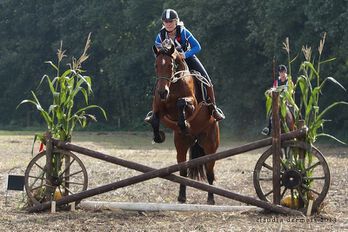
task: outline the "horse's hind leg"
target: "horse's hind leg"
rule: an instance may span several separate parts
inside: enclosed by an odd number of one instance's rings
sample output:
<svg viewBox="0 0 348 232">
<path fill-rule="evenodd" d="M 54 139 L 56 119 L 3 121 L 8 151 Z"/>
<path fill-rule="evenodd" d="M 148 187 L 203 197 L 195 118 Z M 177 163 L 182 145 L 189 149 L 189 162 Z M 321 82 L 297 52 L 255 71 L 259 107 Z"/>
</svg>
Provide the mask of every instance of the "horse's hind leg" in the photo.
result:
<svg viewBox="0 0 348 232">
<path fill-rule="evenodd" d="M 184 138 L 183 135 L 176 132 L 175 134 L 174 132 L 174 141 L 177 152 L 177 162 L 180 163 L 185 162 L 186 160 L 186 156 L 188 149 L 190 146 L 190 138 Z M 178 200 L 181 203 L 185 203 L 186 201 L 186 185 L 182 184 L 180 184 L 180 186 Z M 185 169 L 180 171 L 180 176 L 185 177 L 187 177 L 187 169 Z"/>
<path fill-rule="evenodd" d="M 205 168 L 206 166 L 206 170 L 207 180 L 210 185 L 213 185 L 213 183 L 215 179 L 214 169 L 215 161 L 211 161 L 213 162 L 206 163 Z M 214 195 L 213 193 L 209 192 L 208 193 L 208 197 L 207 202 L 209 205 L 213 205 L 215 204 Z"/>
<path fill-rule="evenodd" d="M 219 128 L 217 124 L 215 122 L 215 124 L 209 127 L 206 132 L 205 136 L 201 137 L 200 140 L 200 145 L 201 143 L 204 150 L 204 151 L 207 155 L 215 153 L 219 145 L 220 141 L 219 132 Z M 207 180 L 210 185 L 213 185 L 213 183 L 215 179 L 214 169 L 215 161 L 213 161 L 205 164 Z M 208 196 L 207 203 L 212 205 L 215 204 L 214 196 L 212 192 L 208 192 Z"/>
</svg>

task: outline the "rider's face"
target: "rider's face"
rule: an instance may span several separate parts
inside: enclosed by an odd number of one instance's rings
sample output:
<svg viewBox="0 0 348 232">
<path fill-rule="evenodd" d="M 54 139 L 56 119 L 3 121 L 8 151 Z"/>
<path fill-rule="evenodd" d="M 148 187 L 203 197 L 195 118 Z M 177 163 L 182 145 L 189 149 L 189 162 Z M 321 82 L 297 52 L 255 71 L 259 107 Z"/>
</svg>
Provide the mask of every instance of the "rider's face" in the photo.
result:
<svg viewBox="0 0 348 232">
<path fill-rule="evenodd" d="M 287 74 L 286 71 L 283 71 L 279 72 L 279 75 L 282 80 L 285 80 L 287 78 Z"/>
<path fill-rule="evenodd" d="M 170 32 L 174 30 L 176 26 L 176 20 L 165 20 L 164 19 L 163 24 L 166 30 Z"/>
</svg>

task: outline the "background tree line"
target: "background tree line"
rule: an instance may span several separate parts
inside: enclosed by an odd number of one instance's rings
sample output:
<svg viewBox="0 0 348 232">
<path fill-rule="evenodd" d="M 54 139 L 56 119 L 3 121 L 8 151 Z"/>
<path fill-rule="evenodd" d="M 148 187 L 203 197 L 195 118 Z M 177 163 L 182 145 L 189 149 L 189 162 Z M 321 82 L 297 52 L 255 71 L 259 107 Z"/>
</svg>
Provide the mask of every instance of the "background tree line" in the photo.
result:
<svg viewBox="0 0 348 232">
<path fill-rule="evenodd" d="M 336 61 L 323 66 L 322 75 L 332 76 L 348 88 L 348 9 L 346 0 L 325 0 L 291 1 L 267 0 L 263 1 L 251 0 L 168 0 L 164 1 L 156 0 L 111 0 L 107 1 L 89 0 L 72 1 L 64 0 L 57 1 L 33 0 L 0 0 L 0 83 L 1 87 L 0 100 L 0 128 L 5 129 L 38 126 L 41 121 L 36 111 L 27 105 L 16 110 L 17 103 L 30 95 L 30 90 L 36 90 L 41 77 L 50 70 L 43 61 L 56 60 L 56 52 L 61 41 L 69 56 L 80 56 L 87 34 L 92 31 L 92 45 L 89 59 L 84 67 L 93 78 L 94 102 L 107 110 L 109 120 L 93 124 L 94 128 L 105 129 L 139 130 L 148 129 L 143 120 L 151 105 L 152 93 L 154 83 L 154 59 L 151 48 L 156 35 L 161 27 L 160 15 L 165 8 L 176 9 L 184 23 L 200 42 L 203 48 L 199 56 L 214 82 L 218 104 L 223 110 L 227 117 L 221 124 L 225 131 L 240 135 L 257 134 L 265 123 L 264 91 L 272 84 L 272 59 L 275 58 L 278 64 L 288 62 L 287 55 L 282 48 L 282 42 L 289 36 L 292 58 L 298 56 L 292 64 L 292 75 L 295 80 L 302 59 L 301 46 L 306 45 L 311 46 L 314 56 L 324 32 L 328 32 L 323 57 L 327 58 L 336 57 Z M 348 108 L 340 107 L 328 117 L 333 120 L 328 130 L 336 130 L 342 135 L 348 137 L 344 133 L 348 128 Z M 324 91 L 323 104 L 337 100 L 347 100 L 347 93 L 328 88 Z M 41 88 L 38 94 L 43 98 L 48 94 Z"/>
</svg>

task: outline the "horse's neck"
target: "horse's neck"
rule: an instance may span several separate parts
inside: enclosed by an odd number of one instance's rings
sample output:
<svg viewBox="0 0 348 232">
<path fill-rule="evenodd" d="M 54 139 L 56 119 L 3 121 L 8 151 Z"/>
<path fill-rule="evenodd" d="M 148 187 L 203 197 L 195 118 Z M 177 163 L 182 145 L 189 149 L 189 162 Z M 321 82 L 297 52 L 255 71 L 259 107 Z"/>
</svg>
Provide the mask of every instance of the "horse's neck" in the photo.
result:
<svg viewBox="0 0 348 232">
<path fill-rule="evenodd" d="M 177 61 L 176 78 L 177 76 L 178 80 L 175 84 L 170 87 L 173 88 L 174 92 L 176 92 L 183 93 L 181 94 L 186 97 L 193 96 L 194 98 L 194 84 L 192 76 L 191 77 L 190 72 L 188 67 L 185 61 L 181 60 L 182 61 Z"/>
<path fill-rule="evenodd" d="M 185 82 L 186 81 L 188 80 L 186 79 L 193 78 L 190 76 L 190 72 L 188 66 L 184 60 L 176 60 L 177 67 L 176 70 L 176 77 Z"/>
</svg>

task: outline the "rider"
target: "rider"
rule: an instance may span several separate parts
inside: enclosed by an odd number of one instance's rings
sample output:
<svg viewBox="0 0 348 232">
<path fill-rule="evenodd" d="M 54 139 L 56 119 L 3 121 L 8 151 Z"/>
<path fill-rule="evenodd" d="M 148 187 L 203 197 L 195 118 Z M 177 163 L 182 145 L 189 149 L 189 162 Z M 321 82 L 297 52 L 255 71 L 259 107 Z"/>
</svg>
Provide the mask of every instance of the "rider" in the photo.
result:
<svg viewBox="0 0 348 232">
<path fill-rule="evenodd" d="M 195 54 L 196 54 L 202 49 L 199 43 L 189 30 L 186 29 L 183 24 L 179 19 L 178 15 L 176 11 L 172 9 L 167 9 L 162 13 L 162 17 L 161 17 L 163 25 L 155 40 L 155 46 L 159 49 L 162 45 L 162 41 L 169 38 L 173 40 L 177 49 L 185 60 L 190 70 L 194 70 L 199 72 L 206 80 L 210 84 L 207 88 L 208 101 L 212 104 L 212 114 L 216 121 L 219 121 L 225 118 L 225 117 L 221 110 L 217 108 L 214 94 L 213 85 L 209 76 L 207 72 Z M 152 118 L 152 114 L 150 111 L 145 119 L 146 122 L 151 122 Z"/>
<path fill-rule="evenodd" d="M 287 90 L 288 84 L 287 69 L 285 65 L 281 64 L 278 68 L 279 76 L 274 82 L 273 84 L 273 88 L 278 88 L 276 87 L 282 86 L 283 88 L 283 90 Z M 271 129 L 271 124 L 272 120 L 270 116 L 268 126 L 263 129 L 261 133 L 266 136 L 270 135 Z"/>
</svg>

